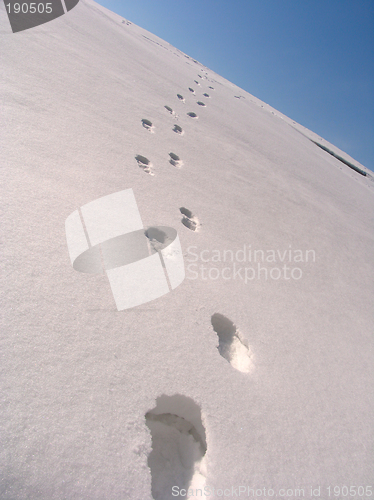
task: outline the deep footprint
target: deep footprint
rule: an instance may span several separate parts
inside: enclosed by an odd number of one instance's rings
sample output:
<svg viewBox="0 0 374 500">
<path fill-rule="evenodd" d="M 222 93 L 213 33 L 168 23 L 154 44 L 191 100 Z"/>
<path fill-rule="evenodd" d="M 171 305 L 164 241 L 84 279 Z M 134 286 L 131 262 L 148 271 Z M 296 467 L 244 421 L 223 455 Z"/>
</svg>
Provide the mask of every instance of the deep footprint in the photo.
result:
<svg viewBox="0 0 374 500">
<path fill-rule="evenodd" d="M 195 93 L 194 89 L 190 88 L 189 87 L 189 91 L 193 93 L 194 94 Z"/>
<path fill-rule="evenodd" d="M 173 130 L 175 132 L 180 135 L 183 135 L 184 133 L 183 128 L 178 125 L 175 124 Z"/>
<path fill-rule="evenodd" d="M 184 97 L 180 94 L 177 94 L 178 99 L 183 102 L 185 102 L 185 101 Z"/>
<path fill-rule="evenodd" d="M 191 399 L 178 394 L 170 397 L 163 395 L 157 399 L 156 407 L 145 415 L 146 424 L 150 430 L 152 438 L 152 450 L 148 457 L 148 465 L 151 471 L 152 481 L 152 493 L 154 500 L 170 500 L 174 499 L 172 487 L 176 485 L 185 490 L 199 488 L 203 489 L 206 481 L 203 460 L 207 450 L 205 429 L 202 423 L 200 407 Z"/>
<path fill-rule="evenodd" d="M 250 372 L 253 366 L 253 362 L 250 358 L 250 351 L 247 341 L 242 336 L 234 324 L 227 318 L 221 314 L 217 313 L 211 317 L 211 321 L 214 331 L 218 334 L 219 342 L 218 350 L 221 356 L 227 360 L 231 365 L 234 368 L 244 373 Z"/>
<path fill-rule="evenodd" d="M 197 85 L 201 85 L 200 84 L 198 81 L 194 80 L 194 81 Z"/>
<path fill-rule="evenodd" d="M 187 113 L 188 116 L 192 118 L 198 118 L 198 115 L 197 114 L 193 112 L 191 112 Z"/>
<path fill-rule="evenodd" d="M 143 169 L 144 171 L 145 172 L 153 176 L 154 174 L 152 171 L 152 164 L 149 159 L 141 155 L 137 155 L 135 158 L 137 162 L 139 167 Z"/>
<path fill-rule="evenodd" d="M 164 107 L 170 114 L 174 114 L 174 112 L 172 108 L 166 105 Z"/>
<path fill-rule="evenodd" d="M 197 217 L 192 214 L 192 212 L 184 207 L 181 207 L 180 210 L 181 214 L 183 215 L 182 222 L 187 228 L 193 231 L 196 231 L 200 225 Z"/>
<path fill-rule="evenodd" d="M 210 98 L 209 94 L 205 93 L 202 95 L 207 98 Z"/>
<path fill-rule="evenodd" d="M 171 165 L 172 165 L 179 168 L 181 167 L 183 163 L 179 156 L 172 152 L 170 154 L 169 152 L 170 159 L 169 161 Z"/>
<path fill-rule="evenodd" d="M 197 104 L 200 106 L 205 107 L 206 106 L 205 103 L 204 103 L 201 101 L 197 101 Z"/>
<path fill-rule="evenodd" d="M 152 133 L 154 132 L 154 128 L 152 122 L 146 119 L 141 119 L 143 127 Z"/>
</svg>

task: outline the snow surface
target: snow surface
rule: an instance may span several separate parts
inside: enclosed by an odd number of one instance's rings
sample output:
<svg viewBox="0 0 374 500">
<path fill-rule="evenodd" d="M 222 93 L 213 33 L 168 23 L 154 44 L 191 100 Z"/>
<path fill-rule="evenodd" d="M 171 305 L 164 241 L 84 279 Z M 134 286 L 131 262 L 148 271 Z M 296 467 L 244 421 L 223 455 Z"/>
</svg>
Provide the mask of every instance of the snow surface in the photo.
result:
<svg viewBox="0 0 374 500">
<path fill-rule="evenodd" d="M 220 488 L 290 489 L 305 488 L 304 498 L 314 498 L 309 489 L 321 487 L 321 498 L 327 498 L 327 486 L 369 486 L 373 479 L 371 466 L 373 398 L 373 173 L 335 147 L 163 41 L 90 0 L 81 0 L 73 10 L 53 22 L 12 35 L 2 1 L 0 5 L 1 73 L 2 254 L 1 419 L 1 500 L 121 499 L 138 500 L 174 498 L 171 487 L 210 488 L 209 498 L 220 498 Z M 97 198 L 129 188 L 133 189 L 144 226 L 170 226 L 178 230 L 185 258 L 187 279 L 176 289 L 158 300 L 118 313 L 106 276 L 79 273 L 71 267 L 65 238 L 64 221 L 76 209 Z M 299 268 L 303 276 L 274 279 L 265 273 L 285 265 Z M 312 143 L 313 139 L 368 173 L 364 177 Z M 262 250 L 269 262 L 249 262 L 249 251 Z M 233 265 L 249 269 L 246 276 L 234 275 Z M 257 264 L 266 268 L 252 280 L 249 273 L 258 272 Z"/>
</svg>

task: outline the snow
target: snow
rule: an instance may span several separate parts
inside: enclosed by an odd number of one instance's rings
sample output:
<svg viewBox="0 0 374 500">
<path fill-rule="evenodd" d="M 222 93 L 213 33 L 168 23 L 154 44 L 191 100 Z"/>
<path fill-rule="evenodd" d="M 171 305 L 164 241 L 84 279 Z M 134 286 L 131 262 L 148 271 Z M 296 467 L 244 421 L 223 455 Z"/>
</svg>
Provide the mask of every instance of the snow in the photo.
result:
<svg viewBox="0 0 374 500">
<path fill-rule="evenodd" d="M 314 498 L 309 489 L 321 488 L 321 498 L 327 498 L 327 486 L 369 486 L 373 478 L 371 468 L 373 397 L 372 339 L 373 317 L 373 174 L 341 150 L 231 83 L 162 40 L 90 0 L 82 0 L 69 13 L 39 27 L 12 35 L 3 2 L 0 6 L 2 61 L 1 95 L 2 235 L 1 422 L 2 430 L 0 499 L 5 500 L 117 499 L 140 500 L 179 498 L 172 493 L 188 487 L 192 499 L 198 488 L 210 488 L 209 498 L 220 498 L 220 490 L 244 486 L 256 490 L 305 488 L 305 498 Z M 70 262 L 65 233 L 65 221 L 75 210 L 99 198 L 132 188 L 145 227 L 169 227 L 177 229 L 186 265 L 186 278 L 180 286 L 155 301 L 118 312 L 106 275 L 76 272 Z M 366 172 L 365 177 L 312 143 L 316 141 Z M 305 259 L 306 251 L 314 252 L 315 258 Z M 246 246 L 247 260 L 238 252 Z"/>
</svg>

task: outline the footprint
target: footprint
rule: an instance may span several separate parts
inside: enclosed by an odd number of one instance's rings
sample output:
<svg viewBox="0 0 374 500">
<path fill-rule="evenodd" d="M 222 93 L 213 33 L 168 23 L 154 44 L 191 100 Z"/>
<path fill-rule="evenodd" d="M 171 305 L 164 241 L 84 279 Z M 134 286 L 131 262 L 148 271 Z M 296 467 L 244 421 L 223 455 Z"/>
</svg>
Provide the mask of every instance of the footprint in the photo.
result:
<svg viewBox="0 0 374 500">
<path fill-rule="evenodd" d="M 197 85 L 201 85 L 200 84 L 198 81 L 194 80 L 194 81 Z"/>
<path fill-rule="evenodd" d="M 172 152 L 170 154 L 169 152 L 170 159 L 169 161 L 173 166 L 181 168 L 179 167 L 181 167 L 183 163 L 179 156 Z"/>
<path fill-rule="evenodd" d="M 144 172 L 145 172 L 153 176 L 155 174 L 152 172 L 152 168 L 153 166 L 149 159 L 141 155 L 137 155 L 135 158 L 140 168 L 143 168 Z"/>
<path fill-rule="evenodd" d="M 183 102 L 185 102 L 185 100 L 183 96 L 179 94 L 177 94 L 178 99 Z"/>
<path fill-rule="evenodd" d="M 200 106 L 205 107 L 206 106 L 205 103 L 201 102 L 202 101 L 197 101 L 197 104 Z"/>
<path fill-rule="evenodd" d="M 209 89 L 215 90 L 214 89 L 212 86 L 209 86 Z"/>
<path fill-rule="evenodd" d="M 175 132 L 180 135 L 183 135 L 184 133 L 183 128 L 178 125 L 175 124 L 173 130 Z"/>
<path fill-rule="evenodd" d="M 185 208 L 186 207 L 181 207 L 180 210 L 181 214 L 183 215 L 182 222 L 187 228 L 195 232 L 200 225 L 200 224 L 197 217 L 194 216 L 191 211 Z"/>
<path fill-rule="evenodd" d="M 145 235 L 148 239 L 151 247 L 155 252 L 159 252 L 159 250 L 162 250 L 167 244 L 168 237 L 166 233 L 159 228 L 157 227 L 150 227 L 145 231 Z"/>
<path fill-rule="evenodd" d="M 198 118 L 198 115 L 197 114 L 193 112 L 190 112 L 186 114 L 192 118 Z"/>
<path fill-rule="evenodd" d="M 194 89 L 190 88 L 189 87 L 189 91 L 193 93 L 194 95 L 195 93 Z"/>
<path fill-rule="evenodd" d="M 151 433 L 152 441 L 152 450 L 148 457 L 148 465 L 151 471 L 152 483 L 152 495 L 155 500 L 171 500 L 176 496 L 172 486 L 178 485 L 179 491 L 191 489 L 204 488 L 206 480 L 205 463 L 204 457 L 207 450 L 205 429 L 202 422 L 200 407 L 190 398 L 178 394 L 173 396 L 163 395 L 157 399 L 155 408 L 145 414 L 146 424 Z"/>
<path fill-rule="evenodd" d="M 217 313 L 211 317 L 211 321 L 214 331 L 218 334 L 219 342 L 218 350 L 221 356 L 225 358 L 232 366 L 234 368 L 244 373 L 250 372 L 253 367 L 253 363 L 250 357 L 250 352 L 248 344 L 236 327 L 230 320 L 221 314 Z"/>
<path fill-rule="evenodd" d="M 154 128 L 152 122 L 146 119 L 141 119 L 143 127 L 149 131 L 149 132 L 154 133 Z"/>
<path fill-rule="evenodd" d="M 166 105 L 164 107 L 170 114 L 174 114 L 174 112 L 172 108 Z"/>
<path fill-rule="evenodd" d="M 202 78 L 202 76 L 200 75 L 197 76 L 200 78 Z"/>
<path fill-rule="evenodd" d="M 202 95 L 205 97 L 210 98 L 209 94 L 205 93 Z"/>
</svg>

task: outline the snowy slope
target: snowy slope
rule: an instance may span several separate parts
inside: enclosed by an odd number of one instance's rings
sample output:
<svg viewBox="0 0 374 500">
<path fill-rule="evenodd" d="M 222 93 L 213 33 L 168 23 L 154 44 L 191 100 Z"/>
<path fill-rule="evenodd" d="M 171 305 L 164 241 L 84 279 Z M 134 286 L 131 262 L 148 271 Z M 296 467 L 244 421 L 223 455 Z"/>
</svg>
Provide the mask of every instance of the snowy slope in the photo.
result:
<svg viewBox="0 0 374 500">
<path fill-rule="evenodd" d="M 294 489 L 282 498 L 300 498 L 294 488 L 305 488 L 305 498 L 314 498 L 309 489 L 321 487 L 321 498 L 328 498 L 327 486 L 366 486 L 373 483 L 371 467 L 373 398 L 372 348 L 373 306 L 373 178 L 370 171 L 330 144 L 153 35 L 88 0 L 81 0 L 75 9 L 53 22 L 12 35 L 4 8 L 0 2 L 1 72 L 2 257 L 1 416 L 2 434 L 0 499 L 5 500 L 118 499 L 141 500 L 174 498 L 171 487 L 208 488 L 209 498 L 220 498 L 220 488 L 272 488 L 280 498 L 283 489 Z M 106 276 L 77 273 L 69 263 L 64 222 L 73 211 L 92 200 L 132 187 L 145 226 L 170 226 L 178 230 L 185 258 L 186 278 L 178 288 L 158 300 L 118 313 Z M 365 177 L 315 145 L 313 139 L 363 170 Z M 150 161 L 148 168 L 135 160 L 139 154 Z M 273 271 L 286 265 L 290 268 L 287 276 Z M 179 157 L 179 166 L 171 165 L 170 152 Z"/>
</svg>

